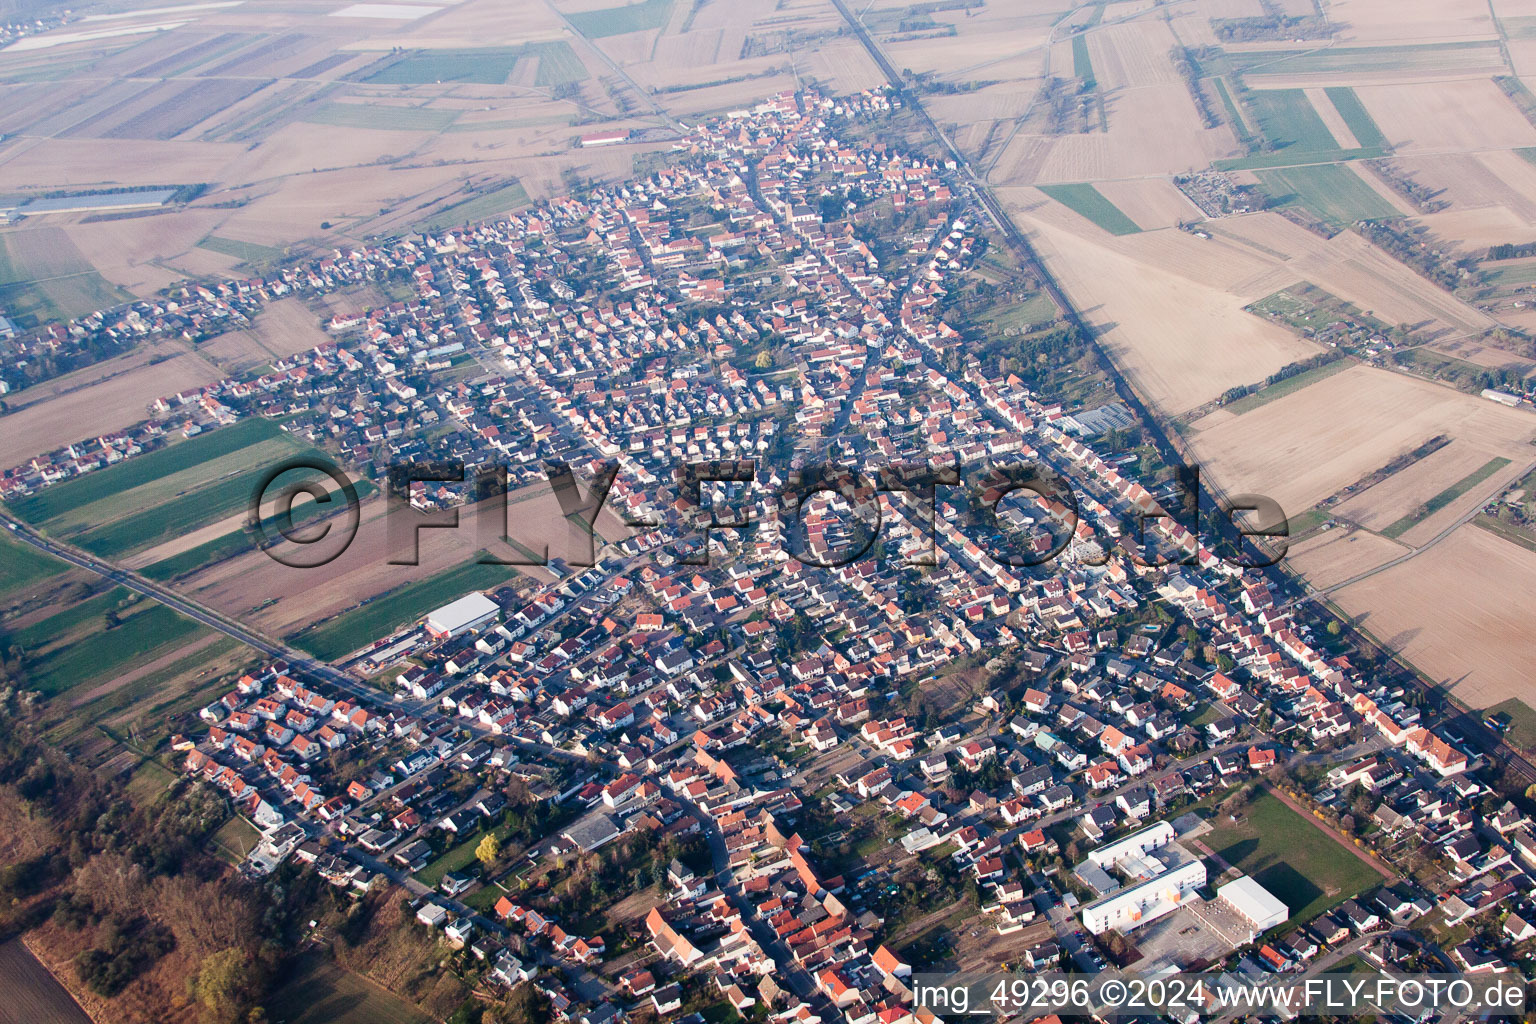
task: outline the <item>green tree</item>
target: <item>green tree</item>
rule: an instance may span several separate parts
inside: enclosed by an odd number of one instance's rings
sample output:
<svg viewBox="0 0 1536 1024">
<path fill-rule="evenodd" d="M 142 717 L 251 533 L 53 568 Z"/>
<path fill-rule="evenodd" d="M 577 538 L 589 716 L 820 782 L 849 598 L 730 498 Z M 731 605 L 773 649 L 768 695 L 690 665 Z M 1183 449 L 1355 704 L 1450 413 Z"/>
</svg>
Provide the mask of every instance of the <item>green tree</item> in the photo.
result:
<svg viewBox="0 0 1536 1024">
<path fill-rule="evenodd" d="M 484 865 L 489 866 L 498 858 L 501 852 L 501 844 L 494 834 L 487 834 L 480 842 L 476 849 L 476 857 Z"/>
<path fill-rule="evenodd" d="M 211 1024 L 232 1024 L 248 1018 L 253 986 L 253 961 L 251 955 L 243 949 L 231 948 L 210 955 L 203 960 L 191 983 L 192 994 L 201 1008 L 201 1018 Z"/>
</svg>

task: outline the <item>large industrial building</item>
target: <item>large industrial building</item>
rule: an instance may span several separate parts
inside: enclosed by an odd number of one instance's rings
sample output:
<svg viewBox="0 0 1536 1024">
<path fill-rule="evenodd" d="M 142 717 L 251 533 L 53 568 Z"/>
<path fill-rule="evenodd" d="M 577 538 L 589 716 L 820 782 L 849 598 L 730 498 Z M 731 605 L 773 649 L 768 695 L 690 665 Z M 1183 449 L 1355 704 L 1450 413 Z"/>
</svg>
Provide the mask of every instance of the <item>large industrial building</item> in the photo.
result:
<svg viewBox="0 0 1536 1024">
<path fill-rule="evenodd" d="M 1249 942 L 1265 931 L 1283 924 L 1288 918 L 1288 909 L 1285 904 L 1266 890 L 1253 879 L 1245 875 L 1219 887 L 1217 891 L 1217 898 L 1226 903 L 1250 928 Z"/>
<path fill-rule="evenodd" d="M 1079 915 L 1086 929 L 1097 935 L 1113 929 L 1127 933 L 1176 909 L 1207 882 L 1205 864 L 1175 841 L 1176 831 L 1166 822 L 1161 822 L 1093 851 L 1074 873 L 1100 897 L 1082 907 Z"/>
<path fill-rule="evenodd" d="M 436 638 L 451 638 L 484 626 L 496 620 L 499 614 L 499 606 L 481 593 L 473 593 L 429 613 L 425 621 L 426 630 Z"/>
</svg>

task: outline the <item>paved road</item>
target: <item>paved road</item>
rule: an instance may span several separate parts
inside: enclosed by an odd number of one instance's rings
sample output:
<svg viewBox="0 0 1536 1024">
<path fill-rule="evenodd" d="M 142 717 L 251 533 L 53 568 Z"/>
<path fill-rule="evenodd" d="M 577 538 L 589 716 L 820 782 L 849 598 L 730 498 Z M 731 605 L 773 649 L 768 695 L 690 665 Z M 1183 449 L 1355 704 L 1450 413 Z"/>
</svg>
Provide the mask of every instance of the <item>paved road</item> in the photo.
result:
<svg viewBox="0 0 1536 1024">
<path fill-rule="evenodd" d="M 201 624 L 227 635 L 276 659 L 287 660 L 291 675 L 324 681 L 371 704 L 383 703 L 385 699 L 380 692 L 341 672 L 336 668 L 185 597 L 165 586 L 135 573 L 43 536 L 19 520 L 0 514 L 0 522 L 12 530 L 17 539 L 71 564 L 95 573 L 110 581 L 156 601 Z"/>
<path fill-rule="evenodd" d="M 1387 562 L 1326 587 L 1313 589 L 1308 596 L 1314 598 L 1323 596 L 1338 591 L 1403 563 L 1440 543 L 1458 529 L 1479 515 L 1488 504 L 1497 498 L 1491 498 L 1487 501 L 1478 503 L 1458 517 L 1428 541 Z M 1536 461 L 1524 467 L 1513 479 L 1522 479 L 1536 469 Z"/>
<path fill-rule="evenodd" d="M 759 945 L 775 962 L 778 969 L 774 979 L 782 985 L 786 985 L 826 1020 L 833 1020 L 842 1016 L 816 986 L 813 978 L 792 956 L 786 944 L 776 936 L 756 913 L 755 907 L 735 880 L 722 834 L 711 816 L 677 790 L 671 792 L 672 799 L 687 808 L 699 822 L 710 849 L 716 883 L 732 907 L 737 910 Z"/>
</svg>

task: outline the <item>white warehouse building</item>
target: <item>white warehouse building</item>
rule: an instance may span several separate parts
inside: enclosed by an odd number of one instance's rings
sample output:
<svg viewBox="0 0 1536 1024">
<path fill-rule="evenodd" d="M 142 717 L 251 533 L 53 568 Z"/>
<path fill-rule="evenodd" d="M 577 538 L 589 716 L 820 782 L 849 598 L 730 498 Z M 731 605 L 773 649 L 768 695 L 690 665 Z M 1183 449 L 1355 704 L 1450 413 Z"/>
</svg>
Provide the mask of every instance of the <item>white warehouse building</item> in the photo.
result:
<svg viewBox="0 0 1536 1024">
<path fill-rule="evenodd" d="M 1112 929 L 1127 933 L 1178 908 L 1208 881 L 1204 862 L 1174 841 L 1176 833 L 1168 823 L 1162 822 L 1092 852 L 1075 873 L 1101 896 L 1081 908 L 1080 917 L 1086 929 L 1097 935 Z"/>
<path fill-rule="evenodd" d="M 451 638 L 494 622 L 499 614 L 499 606 L 481 593 L 473 593 L 427 614 L 425 622 L 426 629 L 435 637 L 441 639 Z"/>
<path fill-rule="evenodd" d="M 1217 897 L 1231 907 L 1251 928 L 1250 941 L 1266 931 L 1285 923 L 1288 918 L 1288 907 L 1249 876 L 1244 875 L 1217 888 Z"/>
</svg>

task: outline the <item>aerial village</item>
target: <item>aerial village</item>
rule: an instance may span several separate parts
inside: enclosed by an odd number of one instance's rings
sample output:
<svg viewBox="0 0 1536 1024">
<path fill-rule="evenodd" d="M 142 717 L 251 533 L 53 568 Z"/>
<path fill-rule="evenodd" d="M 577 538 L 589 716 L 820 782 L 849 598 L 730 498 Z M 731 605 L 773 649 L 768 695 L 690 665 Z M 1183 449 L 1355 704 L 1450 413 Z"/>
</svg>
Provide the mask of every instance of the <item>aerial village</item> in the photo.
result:
<svg viewBox="0 0 1536 1024">
<path fill-rule="evenodd" d="M 8 343 L 19 357 L 159 334 L 196 340 L 245 324 L 266 301 L 377 280 L 393 285 L 397 302 L 325 324 L 334 340 L 250 378 L 162 398 L 143 425 L 6 470 L 0 494 L 20 497 L 188 435 L 267 415 L 369 479 L 413 458 L 505 465 L 510 489 L 547 485 L 546 461 L 561 459 L 587 479 L 618 463 L 607 504 L 632 530 L 599 545 L 590 566 L 568 556 L 491 592 L 468 594 L 350 655 L 323 681 L 281 661 L 243 677 L 200 714 L 206 729 L 174 738 L 186 772 L 225 792 L 264 832 L 243 871 L 313 870 L 350 893 L 400 886 L 424 928 L 473 959 L 490 985 L 538 985 L 563 1020 L 687 1019 L 705 1004 L 758 1020 L 895 1024 L 944 1016 L 912 999 L 910 976 L 928 969 L 1212 968 L 1253 975 L 1306 971 L 1343 954 L 1471 971 L 1532 971 L 1536 829 L 1493 789 L 1495 769 L 1396 676 L 1364 670 L 1273 578 L 1226 559 L 1162 509 L 1172 485 L 1139 480 L 1136 457 L 1101 446 L 1102 425 L 976 358 L 945 311 L 982 254 L 1000 244 L 944 162 L 898 151 L 877 130 L 895 100 L 875 92 L 843 99 L 788 94 L 698 127 L 652 175 L 461 231 L 350 249 L 267 280 L 227 282 L 105 312 Z M 962 488 L 861 494 L 878 509 L 879 534 L 861 549 L 843 498 L 791 504 L 780 496 L 794 469 L 832 460 L 874 478 L 879 466 L 1041 464 L 1070 482 L 1076 509 L 1041 493 L 1016 494 L 979 518 Z M 1262 800 L 1301 815 L 1373 882 L 1298 902 L 1212 854 L 1207 832 L 1258 818 Z M 752 461 L 756 478 L 741 485 L 707 531 L 674 476 L 681 464 Z M 413 490 L 421 509 L 466 503 L 467 486 Z M 1415 923 L 1432 914 L 1460 939 L 1443 948 Z M 484 371 L 438 388 L 433 375 L 471 360 Z M 874 238 L 849 208 L 901 227 Z"/>
</svg>

